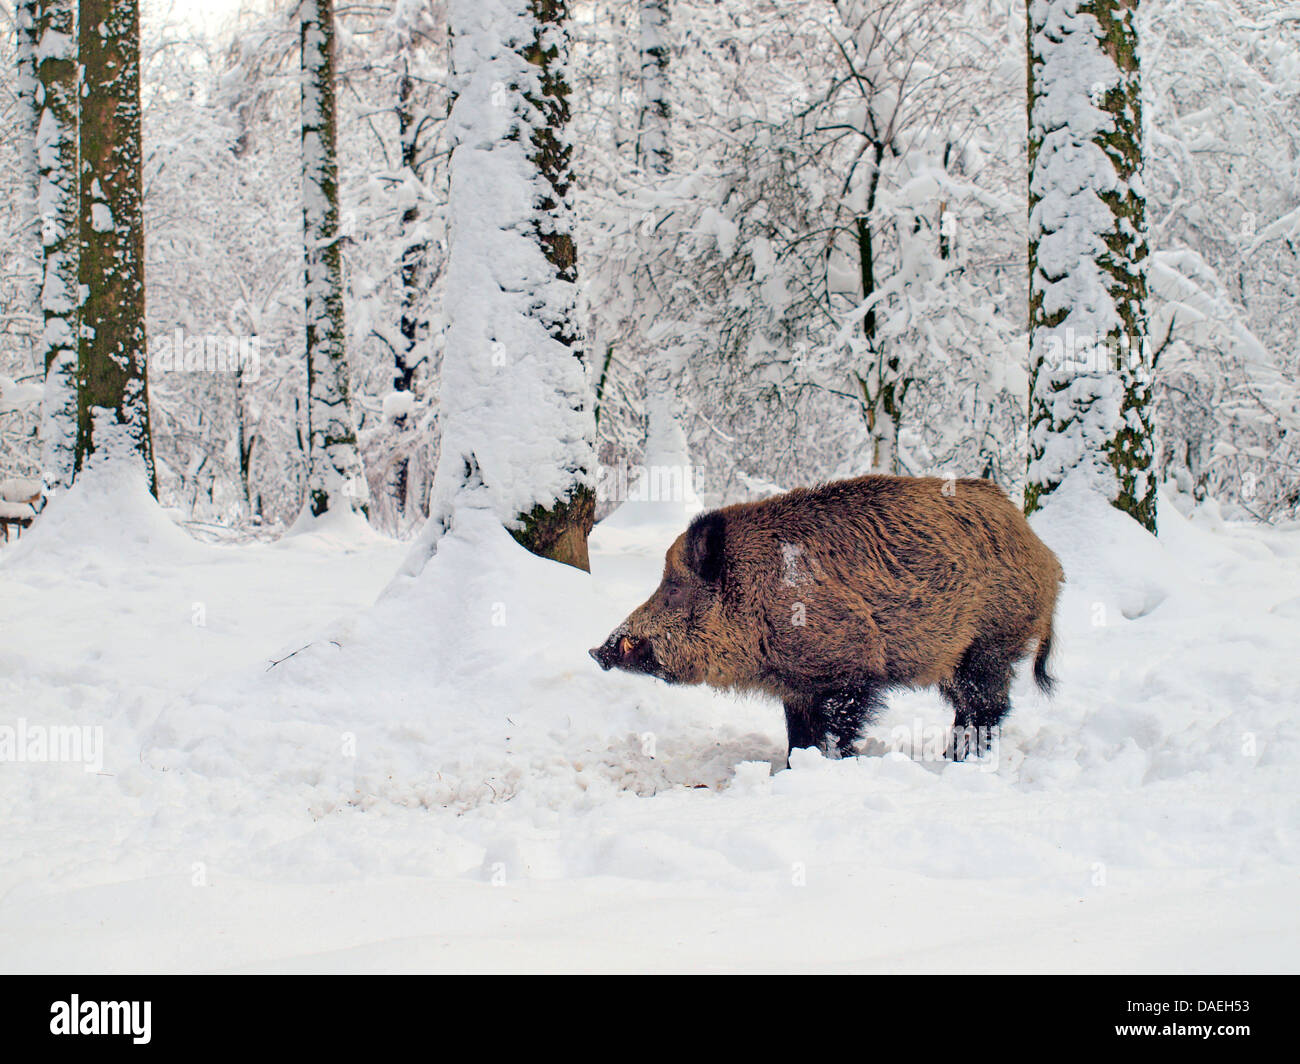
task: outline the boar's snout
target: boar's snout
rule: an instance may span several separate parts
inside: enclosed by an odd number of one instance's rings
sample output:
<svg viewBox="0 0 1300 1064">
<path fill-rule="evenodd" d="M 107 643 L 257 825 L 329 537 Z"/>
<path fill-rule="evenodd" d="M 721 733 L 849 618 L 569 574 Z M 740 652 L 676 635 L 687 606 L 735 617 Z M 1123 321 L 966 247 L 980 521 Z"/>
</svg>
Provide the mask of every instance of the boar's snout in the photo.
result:
<svg viewBox="0 0 1300 1064">
<path fill-rule="evenodd" d="M 589 651 L 590 656 L 605 670 L 616 668 L 632 672 L 641 672 L 658 675 L 660 671 L 650 641 L 630 634 L 624 627 L 619 627 L 604 644 Z"/>
<path fill-rule="evenodd" d="M 600 666 L 603 670 L 607 671 L 613 667 L 616 661 L 617 653 L 613 646 L 613 639 L 604 644 L 590 649 L 589 654 Z"/>
</svg>

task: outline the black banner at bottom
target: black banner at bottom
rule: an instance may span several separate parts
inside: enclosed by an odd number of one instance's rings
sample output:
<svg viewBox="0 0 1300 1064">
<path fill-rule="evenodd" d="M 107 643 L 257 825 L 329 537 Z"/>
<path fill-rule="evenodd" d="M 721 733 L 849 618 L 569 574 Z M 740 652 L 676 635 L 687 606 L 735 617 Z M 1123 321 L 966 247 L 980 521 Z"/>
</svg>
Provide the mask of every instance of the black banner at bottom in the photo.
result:
<svg viewBox="0 0 1300 1064">
<path fill-rule="evenodd" d="M 832 1025 L 837 1046 L 848 1038 L 872 1046 L 884 1027 L 894 1039 L 925 1046 L 1012 1045 L 1025 1049 L 1163 1048 L 1259 1051 L 1288 1044 L 1297 1019 L 1292 976 L 877 976 L 751 979 L 719 996 L 694 986 L 631 984 L 630 979 L 558 977 L 583 981 L 583 986 L 494 987 L 490 976 L 9 976 L 0 994 L 0 1030 L 8 1059 L 15 1049 L 42 1052 L 64 1046 L 137 1052 L 287 1047 L 336 1055 L 351 1048 L 409 1053 L 413 1041 L 431 1051 L 522 1047 L 607 1054 L 621 1034 L 640 1048 L 648 1037 L 680 1052 L 714 1045 L 733 1052 L 752 1039 L 771 1040 L 773 1023 L 781 1024 L 780 1041 L 819 1036 Z"/>
</svg>

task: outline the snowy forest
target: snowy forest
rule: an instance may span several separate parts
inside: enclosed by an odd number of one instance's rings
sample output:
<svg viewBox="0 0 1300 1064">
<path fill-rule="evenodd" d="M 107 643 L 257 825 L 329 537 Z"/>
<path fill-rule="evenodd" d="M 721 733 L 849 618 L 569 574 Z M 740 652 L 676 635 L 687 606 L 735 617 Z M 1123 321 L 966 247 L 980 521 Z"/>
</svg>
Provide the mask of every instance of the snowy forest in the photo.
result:
<svg viewBox="0 0 1300 1064">
<path fill-rule="evenodd" d="M 1300 948 L 1293 898 L 1300 792 L 1287 780 L 1300 671 L 1300 14 L 1290 0 L 0 0 L 0 787 L 19 846 L 0 857 L 0 968 L 26 970 L 418 969 L 1295 970 Z M 933 691 L 901 690 L 846 759 L 787 743 L 779 703 L 596 669 L 586 652 L 656 588 L 668 549 L 698 513 L 865 474 L 996 484 L 1064 567 L 1050 700 L 1019 670 L 999 751 L 960 765 L 929 734 L 952 718 Z M 812 912 L 863 894 L 903 911 L 894 933 L 870 940 L 812 928 Z M 977 956 L 921 928 L 975 882 L 990 921 Z M 693 942 L 678 952 L 617 914 L 639 897 Z M 107 931 L 85 932 L 96 890 L 125 898 Z M 179 920 L 234 929 L 225 943 L 181 935 Z M 316 919 L 282 927 L 280 905 L 303 906 Z M 503 933 L 503 896 L 529 917 Z M 1139 943 L 1123 930 L 1148 919 L 1156 930 Z M 54 939 L 24 931 L 71 919 Z M 54 757 L 61 733 L 81 754 Z M 542 930 L 564 913 L 569 937 Z"/>
<path fill-rule="evenodd" d="M 1296 379 L 1298 23 L 1288 5 L 1228 0 L 1126 5 L 1128 50 L 1140 39 L 1144 65 L 1117 75 L 1096 58 L 1069 83 L 1026 84 L 1026 10 L 1009 0 L 773 3 L 570 3 L 537 14 L 556 41 L 537 90 L 521 84 L 521 69 L 456 56 L 457 6 L 417 0 L 320 8 L 322 56 L 302 52 L 304 12 L 290 4 L 194 24 L 177 8 L 144 9 L 138 41 L 138 234 L 143 233 L 144 307 L 138 342 L 159 501 L 187 521 L 230 527 L 291 526 L 329 464 L 378 530 L 407 535 L 428 519 L 441 452 L 460 410 L 581 403 L 593 424 L 533 424 L 532 459 L 578 467 L 574 482 L 608 481 L 598 516 L 645 456 L 656 412 L 683 430 L 697 490 L 708 501 L 734 501 L 781 487 L 868 472 L 989 477 L 1021 496 L 1031 461 L 1076 413 L 1043 416 L 1060 381 L 1038 373 L 1045 352 L 1030 341 L 1058 313 L 1034 303 L 1025 252 L 1051 226 L 1052 197 L 1075 194 L 1040 152 L 1045 129 L 1067 117 L 1084 138 L 1125 99 L 1144 175 L 1123 208 L 1137 224 L 1135 315 L 1120 322 L 1080 309 L 1059 332 L 1073 374 L 1093 343 L 1131 342 L 1142 369 L 1143 473 L 1182 507 L 1213 498 L 1229 514 L 1268 521 L 1295 516 L 1300 500 Z M 55 265 L 76 272 L 62 242 L 81 209 L 69 181 L 68 57 L 41 52 L 40 37 L 75 40 L 75 4 L 9 3 L 3 129 L 1 420 L 6 476 L 59 478 L 57 392 L 68 371 L 46 322 L 66 322 Z M 496 181 L 454 153 L 466 135 L 519 136 L 489 125 L 493 114 L 535 130 L 552 125 L 561 151 L 548 164 L 573 262 L 554 267 L 563 284 L 561 340 L 578 358 L 572 380 L 525 380 L 509 340 L 461 334 L 466 317 L 495 312 L 462 263 L 511 219 L 480 214 L 456 184 Z M 326 247 L 319 269 L 326 328 L 308 319 L 303 248 Z M 312 105 L 302 72 L 313 71 L 333 125 L 312 158 Z M 477 381 L 456 376 L 459 357 L 503 372 Z M 310 181 L 322 190 L 321 218 L 295 191 Z M 540 504 L 549 484 L 522 491 Z M 1032 467 L 1050 485 L 1059 469 Z M 1073 148 L 1059 162 L 1077 173 Z"/>
</svg>

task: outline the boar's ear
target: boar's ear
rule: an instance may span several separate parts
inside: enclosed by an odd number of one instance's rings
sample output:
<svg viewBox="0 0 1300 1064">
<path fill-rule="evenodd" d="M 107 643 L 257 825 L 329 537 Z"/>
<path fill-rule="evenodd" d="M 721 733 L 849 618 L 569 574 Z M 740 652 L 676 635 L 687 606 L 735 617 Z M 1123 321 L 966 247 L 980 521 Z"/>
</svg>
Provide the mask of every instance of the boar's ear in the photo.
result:
<svg viewBox="0 0 1300 1064">
<path fill-rule="evenodd" d="M 722 514 L 716 511 L 697 516 L 687 530 L 685 545 L 685 562 L 694 573 L 709 584 L 721 580 L 724 566 L 725 534 L 725 520 Z"/>
</svg>

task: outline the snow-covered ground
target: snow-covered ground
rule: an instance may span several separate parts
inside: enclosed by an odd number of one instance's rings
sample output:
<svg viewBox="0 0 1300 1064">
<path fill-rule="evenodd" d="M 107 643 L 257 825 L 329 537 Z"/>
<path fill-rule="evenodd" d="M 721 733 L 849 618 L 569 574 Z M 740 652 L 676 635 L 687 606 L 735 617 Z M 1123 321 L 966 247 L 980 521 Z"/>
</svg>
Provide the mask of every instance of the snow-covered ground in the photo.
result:
<svg viewBox="0 0 1300 1064">
<path fill-rule="evenodd" d="M 1186 519 L 1164 504 L 1159 543 L 1111 509 L 1083 497 L 1057 499 L 1035 522 L 1070 577 L 1057 617 L 1059 694 L 1049 702 L 1022 676 L 996 760 L 954 765 L 926 756 L 949 714 L 933 691 L 896 695 L 857 759 L 833 762 L 803 751 L 786 772 L 781 707 L 599 670 L 585 653 L 653 589 L 676 524 L 622 518 L 596 528 L 592 577 L 526 555 L 483 510 L 463 509 L 433 558 L 348 524 L 267 543 L 199 543 L 174 525 L 138 489 L 86 477 L 17 543 L 0 549 L 0 729 L 12 728 L 8 760 L 0 764 L 0 970 L 603 970 L 1174 971 L 1300 969 L 1298 715 L 1300 700 L 1300 530 L 1225 525 L 1207 508 Z M 59 725 L 92 729 L 82 763 L 18 761 L 12 743 Z"/>
</svg>

